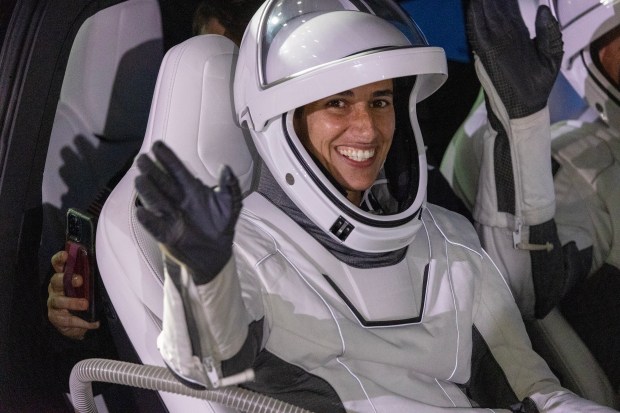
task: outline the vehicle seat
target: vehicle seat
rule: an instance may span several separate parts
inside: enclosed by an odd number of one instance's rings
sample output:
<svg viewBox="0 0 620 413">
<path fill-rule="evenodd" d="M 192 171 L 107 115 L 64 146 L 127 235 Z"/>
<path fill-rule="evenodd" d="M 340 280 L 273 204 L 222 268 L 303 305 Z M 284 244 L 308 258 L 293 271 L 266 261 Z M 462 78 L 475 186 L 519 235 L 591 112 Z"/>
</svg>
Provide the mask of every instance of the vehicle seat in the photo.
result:
<svg viewBox="0 0 620 413">
<path fill-rule="evenodd" d="M 618 389 L 613 388 L 608 378 L 593 355 L 561 313 L 558 308 L 554 308 L 544 319 L 526 321 L 526 327 L 534 348 L 545 360 L 560 380 L 563 386 L 583 397 L 616 409 L 620 408 L 620 398 L 618 394 Z"/>
<path fill-rule="evenodd" d="M 163 38 L 160 11 L 157 0 L 129 0 L 99 11 L 84 22 L 76 35 L 70 52 L 48 147 L 42 182 L 43 223 L 41 245 L 39 254 L 42 282 L 50 272 L 50 259 L 53 253 L 64 247 L 65 219 L 66 211 L 70 206 L 86 210 L 112 177 L 132 159 L 141 145 L 146 127 L 149 109 L 159 66 L 163 57 Z"/>
<path fill-rule="evenodd" d="M 232 81 L 238 49 L 231 40 L 219 35 L 203 35 L 191 38 L 169 50 L 162 63 L 155 88 L 147 130 L 140 153 L 148 152 L 155 141 L 164 140 L 195 175 L 208 185 L 216 185 L 220 164 L 229 164 L 237 175 L 244 193 L 250 192 L 253 182 L 254 154 L 249 150 L 250 134 L 237 127 L 232 100 Z M 156 346 L 156 338 L 161 330 L 163 313 L 163 280 L 161 254 L 155 241 L 141 226 L 135 218 L 136 198 L 134 182 L 139 170 L 133 165 L 113 191 L 106 202 L 100 215 L 96 240 L 98 266 L 109 297 L 120 320 L 142 363 L 153 365 L 164 365 Z M 219 405 L 209 405 L 207 401 L 161 392 L 161 396 L 170 412 L 203 411 L 221 412 L 230 411 Z"/>
</svg>

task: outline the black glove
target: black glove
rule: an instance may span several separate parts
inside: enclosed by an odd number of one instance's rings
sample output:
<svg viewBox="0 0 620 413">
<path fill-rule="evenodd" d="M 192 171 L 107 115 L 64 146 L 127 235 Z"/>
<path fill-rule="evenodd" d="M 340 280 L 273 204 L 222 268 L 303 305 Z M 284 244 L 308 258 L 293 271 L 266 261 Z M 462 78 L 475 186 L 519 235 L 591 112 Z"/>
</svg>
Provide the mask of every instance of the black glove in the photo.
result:
<svg viewBox="0 0 620 413">
<path fill-rule="evenodd" d="M 240 188 L 236 177 L 228 166 L 224 166 L 220 171 L 219 186 L 212 188 L 207 186 L 192 175 L 174 153 L 163 142 L 159 141 L 153 145 L 152 151 L 157 163 L 144 153 L 136 160 L 141 173 L 134 182 L 143 206 L 137 208 L 137 218 L 142 225 L 180 261 L 190 268 L 195 285 L 202 285 L 212 280 L 226 264 L 232 255 L 232 246 L 235 225 L 241 209 L 242 199 Z"/>
<path fill-rule="evenodd" d="M 542 6 L 538 9 L 535 22 L 536 38 L 531 40 L 528 30 L 522 19 L 517 0 L 471 0 L 467 14 L 467 33 L 474 53 L 479 57 L 511 119 L 521 118 L 532 114 L 544 108 L 559 71 L 563 54 L 563 44 L 558 23 L 547 6 Z"/>
</svg>

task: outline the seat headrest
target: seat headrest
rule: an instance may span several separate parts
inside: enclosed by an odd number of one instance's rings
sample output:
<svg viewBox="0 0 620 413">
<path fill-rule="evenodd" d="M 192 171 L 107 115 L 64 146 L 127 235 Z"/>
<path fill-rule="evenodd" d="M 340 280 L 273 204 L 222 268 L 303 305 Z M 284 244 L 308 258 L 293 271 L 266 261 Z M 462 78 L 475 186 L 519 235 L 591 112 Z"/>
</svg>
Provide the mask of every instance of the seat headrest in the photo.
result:
<svg viewBox="0 0 620 413">
<path fill-rule="evenodd" d="M 85 130 L 104 137 L 108 140 L 133 140 L 142 138 L 147 120 L 149 104 L 158 69 L 154 62 L 159 62 L 163 54 L 160 11 L 157 0 L 132 0 L 104 9 L 87 19 L 80 28 L 75 38 L 67 65 L 60 100 L 66 111 L 73 112 L 84 125 Z"/>
<path fill-rule="evenodd" d="M 165 141 L 184 162 L 189 169 L 207 185 L 217 185 L 220 165 L 226 164 L 230 166 L 238 177 L 243 192 L 247 193 L 252 187 L 254 162 L 253 157 L 254 152 L 249 132 L 240 128 L 237 123 L 232 100 L 232 85 L 238 49 L 232 41 L 220 35 L 202 35 L 191 38 L 169 50 L 162 63 L 154 95 L 145 138 L 140 153 L 148 152 L 156 140 Z"/>
</svg>

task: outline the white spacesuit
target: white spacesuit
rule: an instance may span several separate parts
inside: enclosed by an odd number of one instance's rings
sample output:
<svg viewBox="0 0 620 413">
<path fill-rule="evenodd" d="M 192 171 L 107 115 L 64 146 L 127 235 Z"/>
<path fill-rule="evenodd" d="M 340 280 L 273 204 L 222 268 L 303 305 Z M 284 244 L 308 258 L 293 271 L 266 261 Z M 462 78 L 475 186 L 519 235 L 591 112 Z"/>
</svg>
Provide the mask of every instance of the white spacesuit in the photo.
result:
<svg viewBox="0 0 620 413">
<path fill-rule="evenodd" d="M 575 240 L 580 251 L 592 245 L 592 261 L 589 274 L 596 273 L 605 263 L 620 269 L 620 192 L 616 184 L 620 181 L 620 91 L 618 87 L 618 73 L 609 73 L 614 67 L 609 68 L 602 63 L 599 54 L 607 36 L 617 37 L 620 24 L 619 1 L 606 2 L 590 1 L 577 4 L 556 0 L 557 15 L 561 24 L 565 47 L 565 54 L 562 71 L 579 95 L 583 97 L 600 118 L 589 122 L 567 122 L 554 126 L 554 139 L 552 143 L 552 156 L 561 165 L 554 177 L 556 192 L 556 220 L 561 241 Z M 620 59 L 619 53 L 612 48 L 613 59 Z"/>
<path fill-rule="evenodd" d="M 600 362 L 616 390 L 620 385 L 620 364 L 618 360 L 618 302 L 616 294 L 620 272 L 620 192 L 617 187 L 620 180 L 620 92 L 614 78 L 618 73 L 608 72 L 598 55 L 607 38 L 616 36 L 620 22 L 618 1 L 602 2 L 595 0 L 575 2 L 556 0 L 549 3 L 561 26 L 564 45 L 564 53 L 561 69 L 562 75 L 590 108 L 573 119 L 552 124 L 550 146 L 544 117 L 519 120 L 522 125 L 528 122 L 531 131 L 521 131 L 516 127 L 510 141 L 510 159 L 499 159 L 494 153 L 496 132 L 486 121 L 484 107 L 473 113 L 453 140 L 442 166 L 457 193 L 473 208 L 485 248 L 507 276 L 522 313 L 526 316 L 543 317 L 577 283 L 561 305 L 563 313 Z M 501 163 L 513 171 L 515 186 L 512 212 L 500 211 L 498 200 L 508 198 L 495 183 L 498 168 Z M 525 19 L 533 22 L 533 13 L 527 13 L 539 0 L 520 0 Z M 538 226 L 547 227 L 534 236 L 531 229 Z M 544 251 L 545 245 L 555 244 L 554 250 Z M 551 101 L 550 105 L 563 105 L 563 101 Z"/>
<path fill-rule="evenodd" d="M 166 253 L 165 307 L 163 330 L 157 342 L 165 362 L 184 381 L 204 388 L 248 381 L 241 385 L 317 412 L 424 412 L 515 411 L 524 412 L 609 411 L 562 388 L 545 363 L 532 349 L 508 285 L 479 243 L 476 232 L 465 218 L 425 202 L 426 168 L 423 144 L 415 113 L 415 104 L 435 91 L 446 78 L 446 62 L 443 50 L 428 46 L 418 28 L 390 1 L 268 1 L 252 20 L 241 45 L 235 79 L 235 107 L 241 123 L 250 128 L 256 148 L 264 163 L 257 190 L 243 199 L 243 209 L 233 175 L 224 168 L 218 189 L 208 188 L 196 181 L 162 143 L 152 148 L 157 165 L 146 155 L 137 160 L 143 176 L 135 182 L 144 206 L 137 217 L 161 243 Z M 393 79 L 396 126 L 392 146 L 376 184 L 366 191 L 361 207 L 350 202 L 339 183 L 305 148 L 293 124 L 297 107 L 383 79 Z M 208 223 L 199 228 L 194 223 Z"/>
</svg>

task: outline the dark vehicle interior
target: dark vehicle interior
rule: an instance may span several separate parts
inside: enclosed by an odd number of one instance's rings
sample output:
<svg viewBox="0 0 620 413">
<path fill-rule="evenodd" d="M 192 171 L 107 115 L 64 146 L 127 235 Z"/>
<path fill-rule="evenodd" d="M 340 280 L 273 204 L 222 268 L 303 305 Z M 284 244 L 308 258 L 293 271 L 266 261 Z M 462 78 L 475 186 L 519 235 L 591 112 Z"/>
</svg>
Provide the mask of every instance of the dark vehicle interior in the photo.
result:
<svg viewBox="0 0 620 413">
<path fill-rule="evenodd" d="M 192 16 L 199 0 L 56 0 L 0 0 L 0 228 L 0 255 L 4 261 L 0 275 L 0 412 L 71 412 L 67 397 L 70 368 L 79 360 L 94 357 L 141 362 L 104 289 L 100 289 L 98 316 L 106 326 L 76 343 L 59 335 L 47 320 L 47 285 L 52 272 L 50 257 L 64 247 L 66 209 L 74 206 L 98 215 L 107 196 L 124 175 L 143 143 L 159 70 L 164 56 L 171 48 L 192 37 Z M 449 61 L 450 78 L 441 91 L 420 105 L 420 122 L 436 166 L 449 139 L 467 114 L 478 93 L 479 88 L 471 62 Z M 109 411 L 167 412 L 157 392 L 116 385 L 97 383 L 94 393 L 104 393 Z M 598 395 L 607 384 L 591 383 L 590 388 L 581 388 L 568 377 L 563 381 L 586 393 Z M 532 334 L 540 336 L 544 327 L 533 325 Z M 550 324 L 561 325 L 562 319 Z"/>
</svg>

